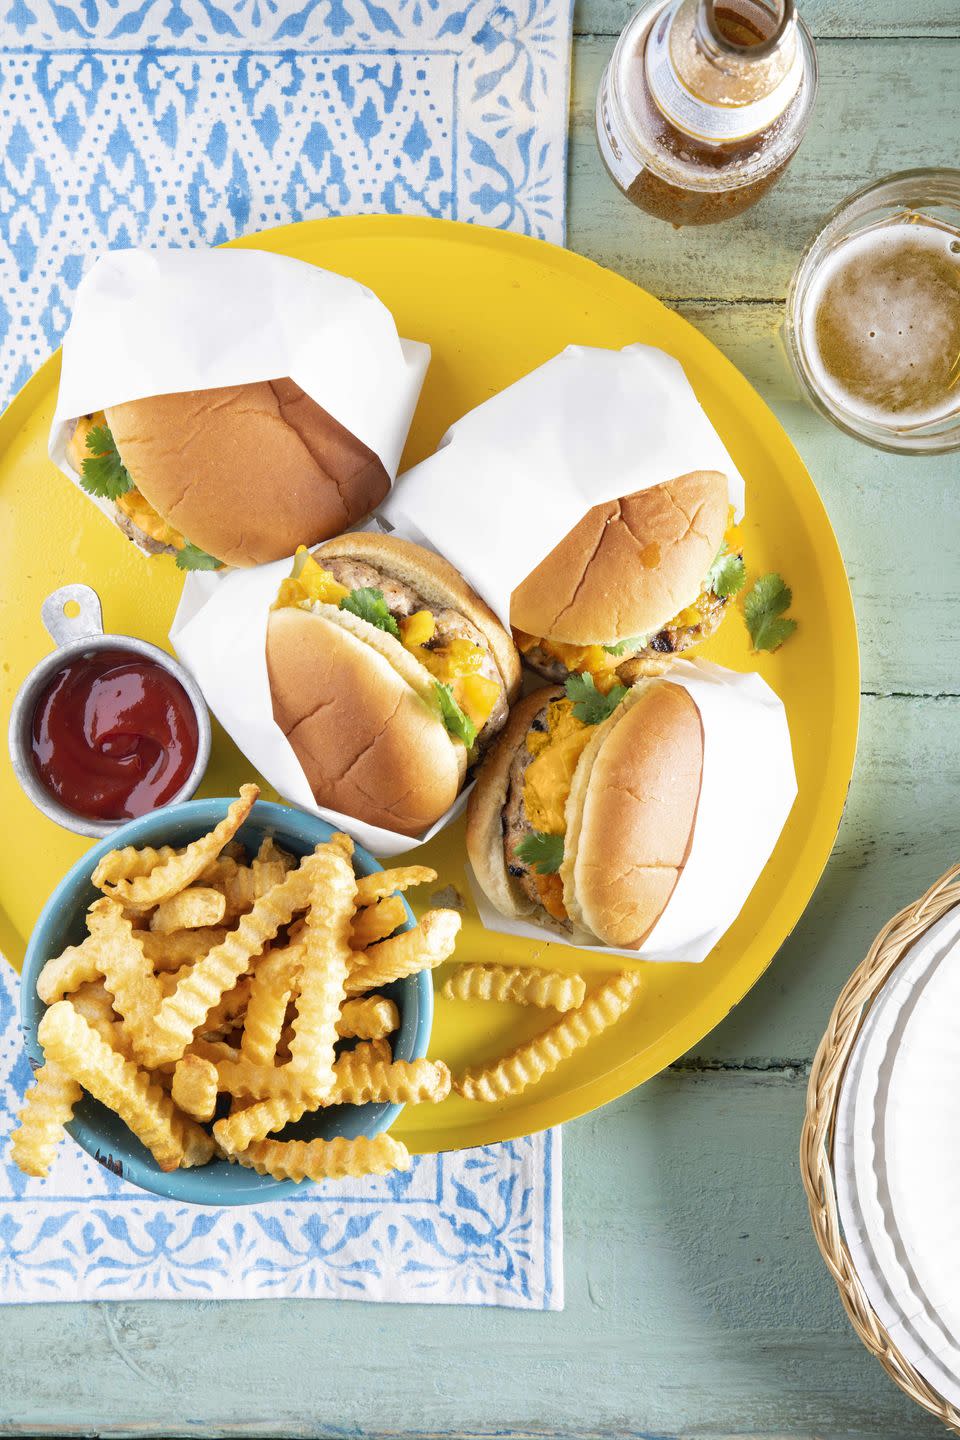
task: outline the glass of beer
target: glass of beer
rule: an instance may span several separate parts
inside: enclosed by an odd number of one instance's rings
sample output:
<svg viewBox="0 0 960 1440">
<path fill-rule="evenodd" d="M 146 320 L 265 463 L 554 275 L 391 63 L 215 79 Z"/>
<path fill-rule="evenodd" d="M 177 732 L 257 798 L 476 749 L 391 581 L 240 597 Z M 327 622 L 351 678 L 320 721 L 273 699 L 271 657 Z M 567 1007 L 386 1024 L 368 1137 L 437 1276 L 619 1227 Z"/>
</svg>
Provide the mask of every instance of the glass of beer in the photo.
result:
<svg viewBox="0 0 960 1440">
<path fill-rule="evenodd" d="M 784 335 L 791 362 L 803 389 L 815 407 L 851 435 L 883 449 L 904 453 L 940 453 L 960 447 L 960 169 L 918 169 L 895 174 L 862 190 L 837 207 L 808 245 L 789 287 Z"/>
</svg>

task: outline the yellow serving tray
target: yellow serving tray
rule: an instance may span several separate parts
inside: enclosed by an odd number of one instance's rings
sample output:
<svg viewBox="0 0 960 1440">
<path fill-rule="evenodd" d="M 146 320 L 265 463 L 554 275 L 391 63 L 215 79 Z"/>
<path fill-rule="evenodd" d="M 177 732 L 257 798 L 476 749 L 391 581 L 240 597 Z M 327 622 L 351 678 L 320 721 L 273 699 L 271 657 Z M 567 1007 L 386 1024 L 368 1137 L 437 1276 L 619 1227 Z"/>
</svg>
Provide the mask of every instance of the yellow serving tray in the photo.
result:
<svg viewBox="0 0 960 1440">
<path fill-rule="evenodd" d="M 680 359 L 701 401 L 747 481 L 747 514 L 743 532 L 749 575 L 780 569 L 793 588 L 798 631 L 777 654 L 752 657 L 741 616 L 733 613 L 702 654 L 739 670 L 758 669 L 783 699 L 790 717 L 800 794 L 779 844 L 737 922 L 702 965 L 645 964 L 646 988 L 630 1016 L 526 1093 L 496 1106 L 451 1099 L 440 1106 L 406 1107 L 396 1129 L 412 1150 L 426 1152 L 509 1139 L 572 1118 L 613 1099 L 659 1071 L 708 1033 L 757 980 L 806 906 L 832 848 L 853 766 L 859 713 L 859 668 L 854 612 L 840 552 L 818 493 L 778 421 L 732 364 L 693 327 L 641 289 L 585 259 L 542 242 L 484 228 L 415 218 L 368 217 L 302 222 L 235 243 L 287 254 L 351 276 L 370 286 L 394 312 L 401 334 L 430 342 L 434 355 L 403 462 L 407 466 L 432 452 L 450 422 L 572 342 L 617 347 L 637 340 L 660 346 Z M 138 635 L 164 647 L 183 578 L 168 558 L 146 560 L 51 464 L 45 451 L 60 367 L 55 355 L 24 388 L 0 420 L 0 686 L 4 728 L 17 686 L 51 644 L 40 622 L 40 603 L 52 589 L 69 582 L 86 582 L 100 592 L 107 630 Z M 50 890 L 90 843 L 59 828 L 36 811 L 18 787 L 6 756 L 0 772 L 0 947 L 18 967 L 32 926 Z M 464 897 L 464 924 L 457 960 L 539 963 L 597 978 L 615 968 L 596 955 L 483 931 L 464 880 L 463 822 L 413 854 Z M 550 1014 L 507 1006 L 448 1002 L 438 997 L 430 1054 L 456 1068 L 502 1053 L 550 1022 Z M 216 725 L 213 758 L 201 794 L 232 794 L 251 769 Z M 464 525 L 484 496 L 463 494 Z"/>
</svg>

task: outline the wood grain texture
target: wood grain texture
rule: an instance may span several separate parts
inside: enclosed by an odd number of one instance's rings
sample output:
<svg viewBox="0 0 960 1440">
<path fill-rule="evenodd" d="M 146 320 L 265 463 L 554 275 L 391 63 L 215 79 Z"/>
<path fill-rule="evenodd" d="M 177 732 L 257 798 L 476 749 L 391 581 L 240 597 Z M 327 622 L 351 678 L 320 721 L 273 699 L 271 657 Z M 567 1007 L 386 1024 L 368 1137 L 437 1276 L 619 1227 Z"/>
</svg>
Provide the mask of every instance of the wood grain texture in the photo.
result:
<svg viewBox="0 0 960 1440">
<path fill-rule="evenodd" d="M 635 212 L 603 175 L 593 140 L 592 107 L 597 79 L 630 7 L 628 0 L 578 0 L 570 174 L 570 244 L 669 299 L 727 353 L 779 413 L 824 496 L 847 560 L 861 630 L 864 688 L 861 753 L 836 853 L 805 916 L 759 985 L 715 1032 L 667 1074 L 606 1109 L 565 1128 L 566 1311 L 558 1315 L 298 1302 L 0 1307 L 0 1431 L 11 1434 L 621 1436 L 803 1440 L 843 1434 L 849 1440 L 923 1440 L 945 1433 L 906 1402 L 853 1336 L 811 1237 L 795 1162 L 807 1066 L 837 992 L 883 922 L 957 857 L 960 784 L 955 758 L 960 738 L 960 558 L 956 541 L 960 458 L 919 461 L 883 456 L 846 439 L 801 404 L 777 341 L 785 285 L 804 240 L 825 211 L 856 185 L 902 165 L 956 161 L 960 12 L 957 0 L 812 0 L 801 7 L 819 37 L 823 87 L 811 133 L 783 184 L 756 210 L 720 229 L 677 233 Z"/>
<path fill-rule="evenodd" d="M 882 36 L 899 40 L 909 36 L 960 36 L 960 15 L 949 0 L 872 0 L 867 5 L 856 0 L 800 0 L 800 13 L 816 38 L 858 38 Z M 637 7 L 637 0 L 576 0 L 574 15 L 574 32 L 578 35 L 617 35 Z"/>
</svg>

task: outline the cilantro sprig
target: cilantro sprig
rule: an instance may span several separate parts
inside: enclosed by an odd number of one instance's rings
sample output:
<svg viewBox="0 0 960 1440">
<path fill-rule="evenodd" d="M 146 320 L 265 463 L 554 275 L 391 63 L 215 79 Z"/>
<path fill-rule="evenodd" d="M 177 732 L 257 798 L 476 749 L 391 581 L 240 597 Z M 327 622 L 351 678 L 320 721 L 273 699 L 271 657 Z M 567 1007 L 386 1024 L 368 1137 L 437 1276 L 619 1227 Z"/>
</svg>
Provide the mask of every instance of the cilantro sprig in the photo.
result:
<svg viewBox="0 0 960 1440">
<path fill-rule="evenodd" d="M 741 555 L 729 552 L 725 541 L 707 575 L 709 588 L 720 598 L 727 599 L 738 593 L 742 589 L 746 579 L 746 569 Z"/>
<path fill-rule="evenodd" d="M 362 587 L 353 590 L 339 601 L 339 608 L 355 615 L 398 639 L 400 639 L 399 625 L 387 606 L 382 590 L 374 587 Z"/>
<path fill-rule="evenodd" d="M 83 459 L 80 480 L 82 488 L 91 495 L 114 501 L 133 488 L 133 480 L 121 460 L 111 431 L 105 424 L 91 428 L 86 437 L 86 447 L 92 453 Z"/>
<path fill-rule="evenodd" d="M 468 751 L 473 748 L 477 737 L 477 727 L 456 701 L 450 684 L 435 680 L 434 684 L 444 724 L 450 734 L 461 740 Z"/>
<path fill-rule="evenodd" d="M 618 658 L 627 653 L 631 653 L 642 648 L 646 641 L 647 636 L 633 636 L 610 645 L 601 646 L 604 652 Z"/>
<path fill-rule="evenodd" d="M 615 684 L 606 695 L 597 690 L 592 674 L 575 672 L 569 675 L 565 684 L 566 697 L 573 702 L 573 715 L 584 724 L 595 725 L 607 719 L 613 712 L 627 693 L 627 688 L 621 684 Z"/>
<path fill-rule="evenodd" d="M 519 859 L 533 867 L 539 874 L 544 875 L 555 873 L 559 870 L 564 858 L 564 835 L 549 834 L 537 831 L 533 831 L 520 841 L 515 851 Z"/>
<path fill-rule="evenodd" d="M 774 651 L 792 635 L 798 626 L 796 621 L 783 615 L 792 603 L 792 592 L 778 573 L 772 572 L 759 578 L 744 600 L 744 614 L 754 651 Z"/>
<path fill-rule="evenodd" d="M 188 571 L 211 571 L 221 568 L 221 561 L 187 540 L 183 547 L 177 552 L 176 563 L 177 568 Z"/>
</svg>

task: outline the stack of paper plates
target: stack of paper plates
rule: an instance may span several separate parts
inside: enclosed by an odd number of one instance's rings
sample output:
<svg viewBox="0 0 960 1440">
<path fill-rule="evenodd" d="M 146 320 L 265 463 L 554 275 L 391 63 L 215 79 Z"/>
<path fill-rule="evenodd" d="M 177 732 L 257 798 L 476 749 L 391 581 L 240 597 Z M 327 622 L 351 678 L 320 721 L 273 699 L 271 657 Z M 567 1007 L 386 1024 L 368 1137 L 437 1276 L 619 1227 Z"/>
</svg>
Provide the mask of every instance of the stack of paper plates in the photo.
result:
<svg viewBox="0 0 960 1440">
<path fill-rule="evenodd" d="M 834 1143 L 834 1167 L 839 1214 L 852 1259 L 872 1307 L 903 1354 L 944 1398 L 960 1407 L 960 909 L 949 911 L 910 949 L 870 1009 L 850 1059 L 839 1097 Z"/>
</svg>

